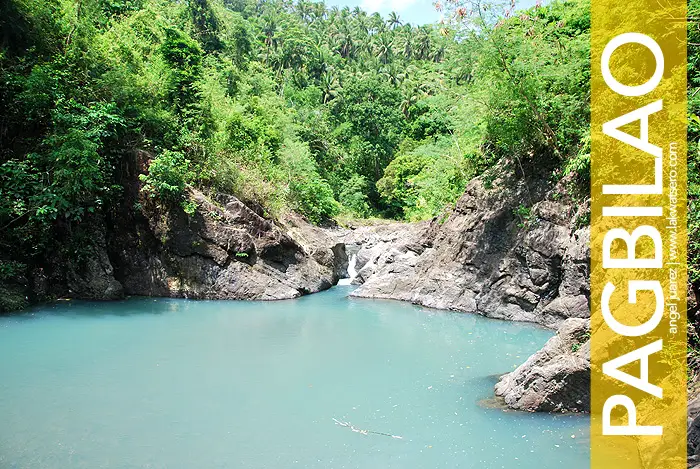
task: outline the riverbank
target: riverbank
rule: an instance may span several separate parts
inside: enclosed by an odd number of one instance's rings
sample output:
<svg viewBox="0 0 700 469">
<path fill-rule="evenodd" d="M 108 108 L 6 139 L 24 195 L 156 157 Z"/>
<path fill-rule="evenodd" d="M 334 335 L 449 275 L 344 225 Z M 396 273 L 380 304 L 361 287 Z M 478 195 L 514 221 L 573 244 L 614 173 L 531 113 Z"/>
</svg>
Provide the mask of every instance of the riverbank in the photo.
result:
<svg viewBox="0 0 700 469">
<path fill-rule="evenodd" d="M 66 255 L 61 251 L 36 260 L 27 277 L 3 286 L 16 300 L 3 303 L 6 309 L 21 309 L 29 304 L 50 301 L 56 298 L 69 298 L 93 300 L 115 300 L 131 295 L 204 299 L 269 300 L 293 298 L 328 289 L 347 273 L 347 258 L 343 246 L 332 232 L 313 225 L 292 212 L 279 220 L 266 218 L 233 196 L 220 194 L 211 197 L 191 188 L 188 196 L 195 209 L 190 215 L 180 208 L 164 206 L 146 197 L 136 185 L 127 194 L 122 206 L 112 211 L 111 216 L 100 218 L 82 229 L 90 235 L 82 242 L 80 255 Z M 77 241 L 71 238 L 65 242 L 71 245 Z"/>
</svg>

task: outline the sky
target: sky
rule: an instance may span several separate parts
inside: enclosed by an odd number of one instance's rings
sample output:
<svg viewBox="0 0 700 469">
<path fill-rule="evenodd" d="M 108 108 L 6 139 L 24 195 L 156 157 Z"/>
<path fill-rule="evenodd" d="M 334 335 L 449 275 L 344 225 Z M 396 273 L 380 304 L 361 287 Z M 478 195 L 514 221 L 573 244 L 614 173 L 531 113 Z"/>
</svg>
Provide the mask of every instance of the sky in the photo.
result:
<svg viewBox="0 0 700 469">
<path fill-rule="evenodd" d="M 336 5 L 341 8 L 345 6 L 352 8 L 358 6 L 370 13 L 377 12 L 385 16 L 391 11 L 395 11 L 399 16 L 403 23 L 409 22 L 413 24 L 420 25 L 439 21 L 442 15 L 433 7 L 433 0 L 326 0 L 326 4 L 330 6 Z M 521 0 L 517 2 L 518 8 L 528 8 L 535 4 L 535 0 Z"/>
</svg>

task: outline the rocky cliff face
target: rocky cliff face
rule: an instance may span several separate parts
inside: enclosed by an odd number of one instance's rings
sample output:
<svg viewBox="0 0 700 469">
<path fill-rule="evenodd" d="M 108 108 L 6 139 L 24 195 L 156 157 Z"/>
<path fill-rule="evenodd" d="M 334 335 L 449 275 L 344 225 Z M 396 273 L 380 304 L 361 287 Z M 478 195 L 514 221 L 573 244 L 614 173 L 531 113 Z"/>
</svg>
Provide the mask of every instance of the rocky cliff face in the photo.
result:
<svg viewBox="0 0 700 469">
<path fill-rule="evenodd" d="M 578 334 L 589 318 L 589 231 L 584 216 L 587 207 L 576 205 L 566 194 L 566 180 L 550 190 L 545 181 L 525 182 L 499 179 L 488 189 L 480 178 L 471 182 L 447 219 L 442 224 L 437 220 L 422 226 L 395 225 L 363 228 L 344 238 L 345 243 L 357 243 L 362 245 L 357 254 L 357 282 L 363 284 L 351 294 L 358 297 L 398 299 L 430 307 L 475 313 L 494 318 L 534 322 L 556 329 L 561 326 L 558 336 L 521 367 L 503 378 L 498 389 L 508 405 L 521 410 L 536 411 L 555 410 L 588 411 L 589 363 L 584 355 L 588 349 L 588 344 L 573 345 L 573 341 L 581 340 Z"/>
<path fill-rule="evenodd" d="M 324 230 L 309 224 L 300 217 L 290 214 L 279 223 L 262 217 L 233 196 L 222 195 L 214 202 L 200 192 L 192 191 L 189 198 L 198 205 L 196 213 L 190 217 L 178 208 L 164 210 L 154 203 L 145 205 L 138 211 L 121 211 L 115 219 L 105 221 L 93 230 L 81 260 L 57 260 L 61 268 L 47 269 L 53 273 L 45 279 L 42 272 L 34 275 L 34 290 L 39 294 L 98 300 L 110 300 L 132 295 L 210 299 L 271 300 L 294 298 L 329 288 L 347 273 L 347 261 L 344 246 Z"/>
<path fill-rule="evenodd" d="M 687 448 L 688 462 L 688 468 L 696 469 L 700 468 L 700 392 L 696 389 L 694 389 L 689 393 L 688 406 Z"/>
<path fill-rule="evenodd" d="M 21 309 L 33 301 L 39 302 L 61 297 L 95 300 L 112 300 L 132 295 L 210 299 L 269 300 L 294 298 L 329 288 L 346 275 L 348 262 L 343 244 L 337 240 L 334 229 L 322 229 L 306 222 L 302 217 L 291 213 L 278 220 L 271 220 L 233 196 L 222 194 L 210 196 L 196 190 L 188 190 L 188 201 L 196 205 L 195 213 L 189 215 L 177 204 L 166 204 L 143 193 L 139 175 L 146 172 L 151 155 L 144 151 L 135 151 L 128 165 L 123 168 L 123 192 L 120 203 L 88 217 L 78 226 L 60 233 L 56 243 L 59 248 L 34 263 L 26 276 L 11 284 L 0 283 L 0 291 L 13 301 L 0 302 L 0 311 Z"/>
<path fill-rule="evenodd" d="M 485 188 L 482 180 L 476 179 L 471 183 L 444 224 L 436 221 L 424 226 L 395 225 L 387 227 L 368 227 L 361 233 L 346 237 L 344 242 L 366 242 L 357 254 L 359 278 L 363 283 L 352 295 L 360 297 L 399 299 L 437 308 L 476 313 L 495 318 L 535 322 L 555 328 L 568 318 L 589 318 L 588 257 L 588 227 L 577 227 L 584 209 L 569 202 L 555 199 L 561 188 L 547 192 L 537 187 L 525 187 L 523 183 L 505 189 L 506 181 L 500 181 L 491 189 Z M 529 198 L 540 201 L 528 208 L 524 202 Z"/>
<path fill-rule="evenodd" d="M 233 196 L 222 195 L 215 203 L 199 192 L 193 191 L 190 198 L 197 204 L 197 211 L 192 217 L 179 210 L 159 211 L 155 209 L 144 208 L 145 217 L 133 229 L 121 232 L 111 240 L 110 250 L 116 266 L 115 277 L 121 281 L 127 294 L 217 299 L 270 300 L 292 298 L 326 289 L 334 285 L 348 268 L 344 247 L 321 229 L 311 226 L 298 216 L 290 215 L 279 223 L 263 218 Z"/>
</svg>

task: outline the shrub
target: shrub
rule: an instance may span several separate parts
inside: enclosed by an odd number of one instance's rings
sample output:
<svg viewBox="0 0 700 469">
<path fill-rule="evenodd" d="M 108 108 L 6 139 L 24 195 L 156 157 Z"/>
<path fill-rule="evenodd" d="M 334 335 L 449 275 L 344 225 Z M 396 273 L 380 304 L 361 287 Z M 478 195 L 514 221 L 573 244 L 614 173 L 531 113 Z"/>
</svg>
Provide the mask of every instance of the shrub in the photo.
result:
<svg viewBox="0 0 700 469">
<path fill-rule="evenodd" d="M 389 164 L 385 170 L 384 175 L 377 183 L 377 188 L 381 196 L 387 205 L 389 214 L 393 216 L 402 216 L 405 206 L 414 205 L 417 195 L 413 182 L 413 178 L 419 174 L 430 163 L 430 156 L 416 152 L 407 152 L 399 155 Z"/>
<path fill-rule="evenodd" d="M 517 217 L 519 221 L 517 226 L 521 228 L 526 227 L 532 218 L 531 208 L 521 203 L 517 208 L 513 209 L 513 214 Z"/>
<path fill-rule="evenodd" d="M 339 213 L 339 204 L 333 197 L 333 193 L 329 184 L 317 175 L 305 180 L 297 181 L 293 181 L 290 186 L 298 210 L 311 221 L 315 223 L 319 223 L 333 217 Z"/>
<path fill-rule="evenodd" d="M 415 147 L 403 152 L 388 165 L 383 178 L 378 181 L 377 187 L 384 201 L 388 206 L 388 215 L 393 216 L 400 216 L 408 220 L 415 221 L 429 218 L 439 215 L 446 206 L 454 202 L 463 191 L 469 176 L 473 174 L 473 170 L 468 169 L 469 162 L 450 138 L 443 137 L 434 140 L 429 139 Z"/>
<path fill-rule="evenodd" d="M 355 174 L 342 186 L 339 195 L 339 201 L 345 210 L 358 217 L 366 217 L 370 215 L 370 209 L 367 196 L 368 188 L 368 184 L 367 179 L 363 176 Z"/>
<path fill-rule="evenodd" d="M 327 181 L 319 175 L 316 163 L 310 153 L 307 145 L 300 142 L 288 142 L 281 153 L 282 163 L 286 168 L 288 173 L 290 196 L 292 206 L 314 223 L 319 223 L 338 214 L 340 210 L 340 206 L 333 196 L 333 191 Z"/>
<path fill-rule="evenodd" d="M 409 115 L 413 118 L 409 128 L 412 137 L 417 140 L 422 140 L 428 137 L 451 133 L 454 126 L 449 115 L 449 111 L 441 101 L 445 101 L 444 97 L 440 96 L 444 99 L 421 100 L 409 109 Z"/>
<path fill-rule="evenodd" d="M 250 146 L 257 141 L 258 136 L 255 133 L 246 122 L 240 114 L 234 114 L 230 119 L 226 126 L 226 133 L 229 147 L 233 149 L 243 149 Z"/>
<path fill-rule="evenodd" d="M 151 161 L 147 175 L 140 175 L 140 179 L 145 183 L 142 190 L 147 193 L 152 197 L 157 197 L 166 202 L 180 202 L 184 197 L 184 193 L 186 186 L 194 179 L 194 174 L 190 168 L 190 162 L 180 153 L 166 150 Z"/>
<path fill-rule="evenodd" d="M 587 190 L 590 183 L 590 137 L 588 136 L 583 139 L 582 145 L 578 153 L 567 162 L 564 168 L 563 174 L 566 176 L 570 174 L 575 174 L 576 182 L 583 188 Z"/>
</svg>

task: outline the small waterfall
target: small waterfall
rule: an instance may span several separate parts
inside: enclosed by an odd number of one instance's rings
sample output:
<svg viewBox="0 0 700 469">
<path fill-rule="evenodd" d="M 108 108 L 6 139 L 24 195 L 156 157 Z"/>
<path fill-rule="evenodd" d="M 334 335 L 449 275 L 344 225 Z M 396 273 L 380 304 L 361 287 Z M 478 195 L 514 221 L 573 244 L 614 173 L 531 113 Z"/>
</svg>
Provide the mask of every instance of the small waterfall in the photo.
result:
<svg viewBox="0 0 700 469">
<path fill-rule="evenodd" d="M 348 269 L 348 277 L 339 280 L 337 285 L 351 285 L 351 283 L 354 279 L 356 277 L 357 273 L 355 269 L 356 263 L 356 254 L 353 254 L 349 262 Z"/>
</svg>

